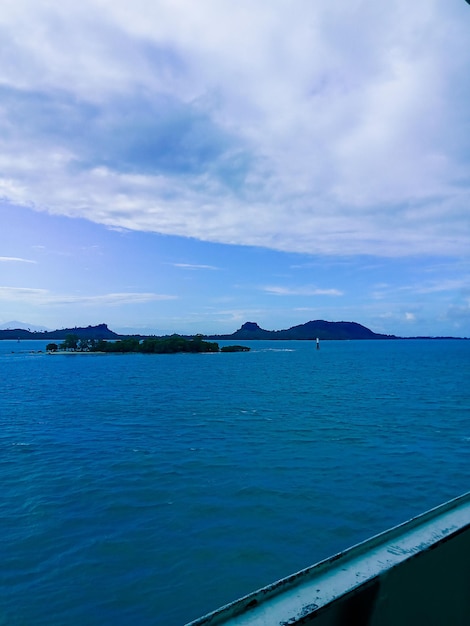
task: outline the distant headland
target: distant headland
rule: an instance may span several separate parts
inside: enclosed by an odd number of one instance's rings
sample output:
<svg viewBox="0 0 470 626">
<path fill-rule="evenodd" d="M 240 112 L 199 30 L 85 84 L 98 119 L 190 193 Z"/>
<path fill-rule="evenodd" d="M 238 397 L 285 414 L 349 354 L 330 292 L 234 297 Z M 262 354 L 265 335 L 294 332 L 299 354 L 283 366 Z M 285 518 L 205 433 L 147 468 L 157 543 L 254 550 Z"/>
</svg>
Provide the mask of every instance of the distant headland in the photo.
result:
<svg viewBox="0 0 470 626">
<path fill-rule="evenodd" d="M 362 325 L 355 322 L 333 322 L 321 320 L 312 321 L 283 330 L 272 331 L 263 329 L 256 323 L 252 322 L 246 322 L 236 331 L 230 335 L 219 335 L 207 336 L 212 339 L 269 340 L 313 340 L 317 338 L 321 340 L 340 340 L 363 339 L 396 339 L 397 337 L 393 335 L 378 334 Z"/>
<path fill-rule="evenodd" d="M 72 334 L 77 335 L 79 339 L 110 340 L 119 340 L 121 336 L 108 328 L 107 324 L 102 323 L 94 326 L 66 328 L 50 331 L 33 331 L 22 328 L 8 329 L 4 329 L 0 330 L 0 340 L 64 340 L 66 336 Z"/>
<path fill-rule="evenodd" d="M 456 337 L 430 337 L 426 336 L 406 337 L 376 333 L 357 322 L 314 320 L 282 330 L 266 330 L 262 328 L 255 322 L 246 322 L 232 334 L 196 335 L 208 340 L 240 340 L 244 341 L 253 340 L 313 340 L 317 339 L 324 340 L 385 340 L 408 339 L 463 339 Z M 50 331 L 42 331 L 17 328 L 0 329 L 0 340 L 42 340 L 63 341 L 69 335 L 74 335 L 78 340 L 111 341 L 118 341 L 132 338 L 142 340 L 149 338 L 167 338 L 171 335 L 160 336 L 152 335 L 123 335 L 110 330 L 105 322 L 94 326 L 66 328 Z M 191 335 L 175 335 L 170 337 L 192 338 Z"/>
</svg>

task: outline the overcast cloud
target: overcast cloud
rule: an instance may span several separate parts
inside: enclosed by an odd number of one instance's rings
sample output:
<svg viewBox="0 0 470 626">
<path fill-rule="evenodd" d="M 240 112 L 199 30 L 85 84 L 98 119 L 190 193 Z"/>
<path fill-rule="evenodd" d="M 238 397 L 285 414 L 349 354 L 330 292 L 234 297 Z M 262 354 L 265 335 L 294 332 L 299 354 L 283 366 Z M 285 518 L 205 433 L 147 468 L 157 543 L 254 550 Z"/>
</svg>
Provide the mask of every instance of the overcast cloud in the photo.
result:
<svg viewBox="0 0 470 626">
<path fill-rule="evenodd" d="M 450 254 L 470 249 L 468 209 L 469 203 L 470 130 L 468 117 L 470 50 L 468 43 L 469 8 L 464 1 L 408 0 L 337 2 L 332 0 L 248 2 L 152 0 L 83 0 L 79 3 L 18 0 L 1 4 L 0 27 L 0 196 L 11 204 L 88 219 L 110 226 L 188 236 L 216 242 L 256 245 L 297 252 L 402 255 L 413 253 Z"/>
</svg>

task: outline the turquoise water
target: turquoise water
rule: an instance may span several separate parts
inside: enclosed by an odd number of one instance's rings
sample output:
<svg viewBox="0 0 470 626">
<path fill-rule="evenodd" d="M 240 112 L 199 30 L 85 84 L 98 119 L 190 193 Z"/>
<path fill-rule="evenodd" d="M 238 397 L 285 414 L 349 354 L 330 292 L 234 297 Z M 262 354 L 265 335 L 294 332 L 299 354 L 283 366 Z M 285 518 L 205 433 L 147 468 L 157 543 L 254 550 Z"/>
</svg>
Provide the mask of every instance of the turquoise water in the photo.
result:
<svg viewBox="0 0 470 626">
<path fill-rule="evenodd" d="M 325 341 L 318 352 L 310 342 L 245 342 L 253 348 L 249 353 L 193 355 L 52 355 L 28 352 L 45 348 L 46 342 L 0 342 L 0 561 L 0 623 L 8 626 L 105 624 L 180 625 L 246 593 L 279 579 L 459 494 L 469 490 L 470 414 L 470 341 Z"/>
</svg>

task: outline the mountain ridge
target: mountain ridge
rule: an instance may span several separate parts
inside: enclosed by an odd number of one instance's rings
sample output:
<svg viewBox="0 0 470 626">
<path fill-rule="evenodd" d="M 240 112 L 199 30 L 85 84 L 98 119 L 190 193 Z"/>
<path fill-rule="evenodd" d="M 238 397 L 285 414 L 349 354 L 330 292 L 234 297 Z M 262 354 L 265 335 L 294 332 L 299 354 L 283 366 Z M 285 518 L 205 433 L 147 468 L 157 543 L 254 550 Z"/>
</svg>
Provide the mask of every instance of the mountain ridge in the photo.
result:
<svg viewBox="0 0 470 626">
<path fill-rule="evenodd" d="M 39 331 L 41 332 L 51 330 L 44 326 L 38 326 L 27 322 L 23 322 L 16 320 L 11 320 L 0 325 L 0 330 L 15 330 L 19 329 L 32 331 Z"/>
<path fill-rule="evenodd" d="M 323 340 L 374 339 L 397 339 L 396 335 L 388 335 L 376 333 L 359 323 L 342 321 L 338 322 L 333 322 L 322 320 L 311 320 L 311 321 L 285 329 L 273 331 L 263 329 L 256 322 L 247 322 L 242 325 L 240 329 L 229 335 L 210 335 L 209 338 L 218 339 L 257 340 L 263 339 L 270 340 L 312 340 L 317 338 Z"/>
<path fill-rule="evenodd" d="M 424 336 L 402 337 L 394 335 L 376 333 L 359 323 L 343 321 L 335 322 L 320 320 L 311 320 L 311 321 L 280 330 L 267 330 L 262 328 L 255 322 L 246 322 L 232 334 L 203 334 L 205 338 L 215 340 L 313 340 L 317 338 L 321 340 L 349 340 L 353 339 L 366 340 L 421 339 L 466 339 L 462 337 L 442 336 L 436 337 Z M 143 339 L 147 337 L 156 337 L 156 334 L 125 334 L 117 333 L 109 329 L 106 323 L 93 326 L 68 328 L 40 331 L 22 328 L 10 329 L 0 329 L 0 340 L 64 340 L 68 334 L 75 334 L 79 339 L 116 340 L 133 337 Z M 193 335 L 179 335 L 183 337 L 192 337 Z M 162 336 L 167 337 L 172 335 L 167 334 Z"/>
<path fill-rule="evenodd" d="M 24 340 L 28 339 L 39 340 L 46 340 L 53 339 L 60 340 L 65 339 L 67 334 L 73 334 L 77 335 L 79 339 L 108 339 L 112 340 L 119 339 L 121 336 L 108 328 L 107 324 L 103 323 L 95 326 L 67 328 L 50 331 L 33 331 L 22 328 L 12 329 L 6 329 L 0 330 L 0 340 L 11 339 L 15 340 L 17 339 Z"/>
</svg>

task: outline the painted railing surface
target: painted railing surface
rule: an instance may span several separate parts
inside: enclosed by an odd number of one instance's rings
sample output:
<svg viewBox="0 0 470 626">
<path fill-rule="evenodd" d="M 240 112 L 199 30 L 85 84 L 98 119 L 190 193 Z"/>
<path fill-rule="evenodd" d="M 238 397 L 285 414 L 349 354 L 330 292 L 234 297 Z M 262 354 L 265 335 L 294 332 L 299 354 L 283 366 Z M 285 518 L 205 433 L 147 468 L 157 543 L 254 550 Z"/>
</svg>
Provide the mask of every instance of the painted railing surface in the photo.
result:
<svg viewBox="0 0 470 626">
<path fill-rule="evenodd" d="M 356 625 L 361 626 L 468 626 L 470 622 L 470 492 L 459 497 L 315 565 L 264 588 L 192 622 L 189 626 L 284 626 L 314 624 L 318 626 Z"/>
</svg>

